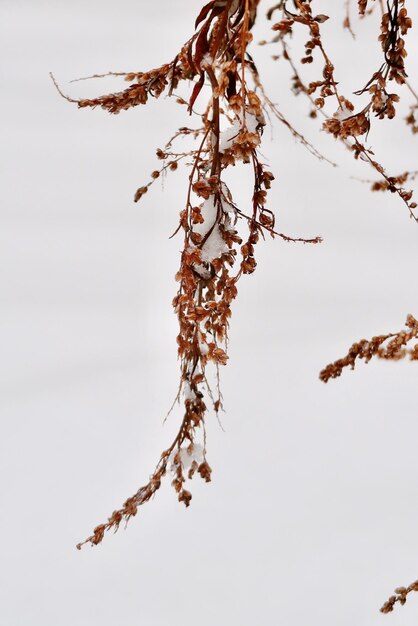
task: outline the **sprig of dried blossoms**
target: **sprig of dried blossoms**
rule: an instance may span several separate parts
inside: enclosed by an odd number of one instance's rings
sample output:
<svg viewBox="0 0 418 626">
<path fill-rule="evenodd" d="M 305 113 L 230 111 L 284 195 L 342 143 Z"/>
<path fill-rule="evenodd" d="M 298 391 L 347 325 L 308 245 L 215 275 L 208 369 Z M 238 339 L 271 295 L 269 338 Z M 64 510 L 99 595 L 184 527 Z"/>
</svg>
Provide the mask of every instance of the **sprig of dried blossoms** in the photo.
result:
<svg viewBox="0 0 418 626">
<path fill-rule="evenodd" d="M 196 31 L 172 61 L 148 72 L 110 74 L 122 77 L 131 84 L 125 90 L 92 99 L 77 100 L 64 96 L 82 108 L 100 107 L 115 114 L 147 102 L 150 96 L 158 97 L 165 92 L 187 106 L 190 115 L 199 120 L 199 128 L 181 127 L 157 155 L 164 165 L 152 173 L 150 182 L 136 191 L 135 201 L 139 200 L 162 174 L 177 168 L 180 161 L 190 165 L 189 182 L 185 206 L 181 212 L 179 228 L 185 236 L 180 268 L 176 276 L 180 286 L 173 303 L 179 321 L 178 352 L 181 362 L 181 380 L 177 399 L 183 398 L 184 412 L 180 427 L 172 443 L 163 453 L 150 479 L 83 542 L 95 545 L 101 542 L 107 530 L 117 530 L 121 522 L 136 515 L 139 507 L 153 497 L 168 471 L 173 475 L 172 484 L 180 501 L 189 506 L 192 496 L 184 484 L 198 472 L 205 481 L 211 480 L 211 470 L 206 457 L 205 419 L 209 400 L 217 414 L 222 405 L 218 384 L 214 395 L 207 379 L 206 368 L 211 361 L 217 369 L 227 362 L 227 341 L 231 305 L 237 294 L 237 282 L 243 274 L 252 274 L 256 268 L 255 247 L 261 235 L 279 236 L 286 241 L 320 242 L 319 236 L 312 239 L 292 238 L 276 232 L 274 214 L 266 205 L 268 191 L 274 176 L 259 159 L 259 149 L 266 121 L 265 112 L 272 112 L 316 157 L 323 158 L 282 115 L 265 94 L 255 63 L 247 50 L 259 0 L 212 0 L 203 7 L 196 21 Z M 273 40 L 282 44 L 283 56 L 294 69 L 293 92 L 306 94 L 317 111 L 325 115 L 324 128 L 351 148 L 355 157 L 367 161 L 383 178 L 381 189 L 395 191 L 405 203 L 414 219 L 412 193 L 401 186 L 410 176 L 389 177 L 360 138 L 368 135 L 371 113 L 382 119 L 393 117 L 398 96 L 387 92 L 387 81 L 405 82 L 404 37 L 411 24 L 402 0 L 389 1 L 383 18 L 380 39 L 384 52 L 384 63 L 359 93 L 369 92 L 371 102 L 357 114 L 350 101 L 339 92 L 333 66 L 322 42 L 320 27 L 329 17 L 321 14 L 313 15 L 310 1 L 292 0 L 292 12 L 283 0 L 269 10 L 269 19 L 277 9 L 282 11 L 282 19 L 272 28 L 279 33 Z M 295 24 L 303 25 L 310 32 L 301 64 L 312 64 L 314 51 L 318 50 L 323 61 L 322 78 L 305 86 L 290 55 L 287 41 Z M 225 170 L 239 163 L 247 165 L 252 169 L 253 185 L 250 209 L 244 211 L 237 206 L 224 177 Z M 181 83 L 191 81 L 194 85 L 188 100 L 174 94 Z M 189 150 L 176 150 L 175 145 L 180 138 L 194 139 L 195 147 Z M 325 114 L 326 99 L 336 98 L 338 109 L 331 117 Z M 194 107 L 207 95 L 207 105 L 202 114 L 197 113 Z M 359 11 L 363 15 L 367 9 L 367 0 L 359 0 Z"/>
<path fill-rule="evenodd" d="M 412 21 L 407 12 L 406 0 L 358 0 L 357 5 L 360 16 L 370 15 L 375 7 L 380 7 L 382 14 L 379 39 L 383 54 L 383 61 L 363 87 L 353 92 L 357 96 L 367 96 L 368 102 L 363 102 L 359 111 L 355 111 L 355 106 L 351 100 L 341 93 L 340 83 L 334 65 L 323 41 L 321 27 L 330 17 L 326 15 L 312 13 L 313 0 L 280 0 L 267 14 L 271 20 L 276 11 L 281 11 L 281 19 L 271 27 L 278 34 L 268 43 L 279 44 L 281 49 L 275 59 L 281 58 L 290 64 L 293 73 L 292 90 L 295 95 L 302 94 L 308 97 L 311 105 L 311 117 L 317 117 L 318 111 L 324 115 L 323 129 L 344 143 L 352 151 L 355 158 L 365 161 L 382 177 L 385 184 L 375 188 L 381 190 L 386 188 L 400 197 L 407 207 L 411 218 L 418 222 L 418 217 L 414 212 L 418 205 L 412 201 L 413 191 L 402 186 L 410 176 L 391 176 L 376 159 L 373 150 L 366 145 L 373 117 L 377 119 L 393 119 L 396 114 L 396 106 L 400 98 L 398 94 L 390 91 L 390 84 L 406 85 L 414 99 L 405 122 L 417 133 L 418 95 L 407 81 L 405 37 L 412 26 Z M 305 28 L 308 32 L 304 53 L 299 62 L 292 56 L 289 41 L 296 27 Z M 301 76 L 302 66 L 313 64 L 317 55 L 322 65 L 322 75 L 307 83 Z M 349 11 L 352 0 L 346 0 L 346 17 L 343 25 L 352 33 Z M 328 102 L 336 109 L 332 115 L 325 112 Z"/>
<path fill-rule="evenodd" d="M 353 344 L 345 356 L 329 364 L 321 371 L 319 376 L 322 381 L 326 383 L 331 379 L 339 377 L 346 366 L 354 370 L 357 359 L 362 359 L 367 363 L 374 357 L 386 360 L 398 361 L 408 356 L 412 360 L 418 361 L 418 341 L 412 346 L 408 346 L 412 340 L 418 340 L 418 322 L 412 315 L 408 315 L 405 324 L 408 330 L 403 330 L 398 332 L 375 336 L 369 340 L 363 339 Z"/>
<path fill-rule="evenodd" d="M 399 602 L 403 606 L 406 602 L 408 594 L 413 591 L 418 592 L 418 580 L 409 585 L 408 587 L 399 587 L 394 590 L 395 595 L 392 595 L 383 605 L 380 610 L 381 612 L 386 614 L 392 612 L 394 608 L 396 603 Z"/>
<path fill-rule="evenodd" d="M 163 478 L 169 471 L 179 501 L 189 506 L 192 496 L 184 484 L 197 473 L 208 483 L 211 479 L 211 468 L 206 457 L 205 419 L 209 400 L 217 413 L 223 405 L 218 383 L 215 395 L 209 385 L 206 370 L 210 361 L 216 368 L 227 363 L 227 342 L 231 305 L 237 294 L 237 284 L 242 275 L 253 273 L 256 267 L 255 247 L 261 235 L 279 236 L 285 240 L 318 243 L 321 238 L 295 239 L 275 231 L 274 213 L 266 207 L 267 194 L 274 176 L 259 159 L 259 147 L 266 122 L 263 107 L 274 108 L 261 89 L 256 66 L 247 52 L 259 0 L 212 0 L 203 7 L 195 22 L 196 32 L 184 45 L 173 61 L 149 72 L 119 74 L 132 84 L 123 91 L 93 99 L 74 100 L 64 96 L 82 108 L 99 106 L 113 114 L 147 102 L 149 96 L 158 97 L 165 92 L 172 96 L 180 83 L 193 81 L 193 88 L 188 102 L 175 96 L 180 104 L 187 104 L 188 113 L 199 119 L 199 128 L 181 127 L 164 149 L 157 150 L 157 157 L 163 161 L 163 167 L 153 172 L 149 183 L 136 191 L 135 201 L 139 200 L 162 173 L 176 169 L 179 162 L 187 159 L 191 160 L 187 198 L 180 216 L 179 230 L 183 230 L 184 240 L 180 268 L 176 275 L 179 287 L 173 303 L 179 322 L 178 353 L 181 363 L 181 380 L 177 399 L 183 398 L 184 414 L 178 432 L 170 445 L 163 453 L 150 479 L 84 541 L 77 548 L 86 543 L 99 544 L 108 530 L 116 531 L 123 520 L 127 521 L 138 513 L 138 507 L 151 499 L 160 487 Z M 237 206 L 224 178 L 224 170 L 240 162 L 251 167 L 253 188 L 249 209 L 244 211 Z M 180 137 L 194 138 L 196 148 L 176 153 L 173 145 Z M 206 94 L 208 99 L 204 113 L 195 112 L 195 105 L 200 95 Z M 238 221 L 245 225 L 242 235 L 238 231 Z"/>
</svg>

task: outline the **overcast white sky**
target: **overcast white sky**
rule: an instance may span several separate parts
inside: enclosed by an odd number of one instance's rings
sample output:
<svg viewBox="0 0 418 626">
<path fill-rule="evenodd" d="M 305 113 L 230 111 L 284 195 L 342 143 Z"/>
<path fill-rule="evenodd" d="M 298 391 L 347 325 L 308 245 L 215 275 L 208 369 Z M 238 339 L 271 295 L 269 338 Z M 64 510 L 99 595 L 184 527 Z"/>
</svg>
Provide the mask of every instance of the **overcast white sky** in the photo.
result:
<svg viewBox="0 0 418 626">
<path fill-rule="evenodd" d="M 270 197 L 281 231 L 300 236 L 323 235 L 324 244 L 312 247 L 271 241 L 259 245 L 257 273 L 241 282 L 231 324 L 229 365 L 221 373 L 226 409 L 223 433 L 212 418 L 208 430 L 208 457 L 214 471 L 211 485 L 193 480 L 193 505 L 186 511 L 167 483 L 129 526 L 94 549 L 75 550 L 75 544 L 143 484 L 176 427 L 179 413 L 175 411 L 163 429 L 162 420 L 177 390 L 176 320 L 171 308 L 181 239 L 170 239 L 184 201 L 186 175 L 178 171 L 135 206 L 133 194 L 155 167 L 154 152 L 178 126 L 188 123 L 184 109 L 164 99 L 113 118 L 101 110 L 79 111 L 57 95 L 47 73 L 52 70 L 65 90 L 77 98 L 116 88 L 112 80 L 69 84 L 71 78 L 111 70 L 144 70 L 171 59 L 190 34 L 201 2 L 77 0 L 2 0 L 0 4 L 2 161 L 0 253 L 1 291 L 1 398 L 0 481 L 3 510 L 1 520 L 0 623 L 5 626 L 254 626 L 379 626 L 416 625 L 418 597 L 387 617 L 377 611 L 394 587 L 418 578 L 418 479 L 417 364 L 371 363 L 325 386 L 317 379 L 320 369 L 360 337 L 400 329 L 408 312 L 418 315 L 418 296 L 416 287 L 418 230 L 397 198 L 370 194 L 367 187 L 349 177 L 373 175 L 306 118 L 307 105 L 288 96 L 288 73 L 268 58 L 272 50 L 253 48 L 273 101 L 319 148 L 341 165 L 337 170 L 315 160 L 281 128 L 275 127 L 273 139 L 263 150 L 277 178 Z M 371 23 L 358 26 L 358 50 L 351 58 L 352 39 L 326 23 L 332 53 L 344 69 L 346 94 L 364 85 L 380 58 Z M 368 140 L 392 173 L 417 168 L 417 142 L 400 121 L 377 126 Z M 415 30 L 410 38 L 410 76 L 418 76 L 418 39 Z M 327 14 L 338 1 L 315 2 L 319 12 Z M 242 169 L 235 182 L 241 187 L 247 173 Z M 267 35 L 260 23 L 256 40 Z"/>
</svg>

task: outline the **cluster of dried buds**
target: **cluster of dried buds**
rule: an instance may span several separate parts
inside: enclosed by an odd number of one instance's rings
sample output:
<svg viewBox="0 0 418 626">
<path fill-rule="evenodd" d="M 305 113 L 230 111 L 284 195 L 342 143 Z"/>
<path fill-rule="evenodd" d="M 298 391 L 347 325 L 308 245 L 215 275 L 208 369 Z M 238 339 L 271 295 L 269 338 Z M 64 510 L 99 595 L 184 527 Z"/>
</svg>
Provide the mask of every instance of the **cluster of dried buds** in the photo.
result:
<svg viewBox="0 0 418 626">
<path fill-rule="evenodd" d="M 95 545 L 101 542 L 106 531 L 117 529 L 123 520 L 128 521 L 158 490 L 165 475 L 171 472 L 173 486 L 180 501 L 189 506 L 192 496 L 185 484 L 197 472 L 207 483 L 211 478 L 211 469 L 206 458 L 205 420 L 209 401 L 216 413 L 222 408 L 222 399 L 219 388 L 219 366 L 227 364 L 227 340 L 232 301 L 237 297 L 237 283 L 242 275 L 253 273 L 256 267 L 255 247 L 260 237 L 278 235 L 287 241 L 293 239 L 275 231 L 274 213 L 266 207 L 267 195 L 274 177 L 260 160 L 258 151 L 265 123 L 264 107 L 273 107 L 262 89 L 254 62 L 247 52 L 259 0 L 212 0 L 203 7 L 196 20 L 195 33 L 171 62 L 148 72 L 121 74 L 131 84 L 123 91 L 91 99 L 76 100 L 66 97 L 82 108 L 99 106 L 113 114 L 146 103 L 149 96 L 158 97 L 165 91 L 172 96 L 182 82 L 194 82 L 189 98 L 175 96 L 179 104 L 185 104 L 190 115 L 200 120 L 197 128 L 181 127 L 157 156 L 164 164 L 152 173 L 150 182 L 136 190 L 135 202 L 147 192 L 151 184 L 167 171 L 176 170 L 180 162 L 187 161 L 190 168 L 187 196 L 176 233 L 182 229 L 184 240 L 180 266 L 176 276 L 179 286 L 173 304 L 179 322 L 178 353 L 181 363 L 181 378 L 177 400 L 183 403 L 184 413 L 178 432 L 168 449 L 164 451 L 148 483 L 142 487 L 89 536 L 79 547 L 88 542 Z M 253 186 L 250 209 L 244 213 L 236 204 L 231 191 L 224 179 L 224 169 L 240 163 L 248 165 L 252 170 Z M 176 140 L 186 136 L 194 141 L 194 147 L 186 151 L 175 151 Z M 216 391 L 212 390 L 206 371 L 209 362 L 215 365 Z M 202 114 L 195 111 L 195 103 L 206 95 L 206 106 Z M 299 241 L 319 243 L 320 237 L 312 239 Z"/>
<path fill-rule="evenodd" d="M 415 581 L 407 587 L 399 587 L 395 589 L 394 594 L 384 604 L 381 608 L 380 611 L 385 614 L 392 612 L 394 608 L 395 604 L 399 602 L 400 605 L 404 605 L 407 599 L 407 595 L 413 591 L 418 592 L 418 581 Z"/>
<path fill-rule="evenodd" d="M 418 322 L 412 315 L 408 315 L 405 324 L 408 330 L 403 330 L 396 333 L 392 333 L 376 336 L 369 340 L 363 339 L 353 344 L 346 355 L 332 363 L 328 364 L 320 373 L 320 379 L 325 383 L 332 378 L 336 378 L 340 376 L 344 368 L 349 367 L 353 370 L 357 359 L 362 359 L 367 363 L 374 357 L 376 357 L 387 360 L 397 361 L 408 356 L 412 360 L 418 361 L 418 342 L 411 346 L 407 346 L 411 341 L 418 340 Z"/>
<path fill-rule="evenodd" d="M 416 114 L 418 99 L 416 94 L 407 81 L 405 66 L 406 51 L 404 38 L 412 26 L 412 21 L 408 15 L 404 0 L 389 0 L 384 4 L 379 2 L 382 13 L 380 32 L 378 37 L 383 53 L 383 63 L 374 73 L 363 88 L 354 92 L 357 97 L 367 93 L 370 101 L 356 113 L 354 104 L 340 92 L 338 79 L 335 74 L 335 68 L 324 46 L 320 26 L 330 18 L 322 14 L 315 15 L 312 10 L 312 0 L 292 0 L 292 10 L 287 6 L 291 3 L 283 0 L 267 12 L 270 20 L 276 10 L 282 11 L 282 18 L 271 27 L 277 33 L 270 43 L 281 43 L 283 53 L 274 58 L 284 58 L 291 66 L 293 71 L 292 88 L 295 94 L 304 93 L 312 104 L 311 117 L 316 117 L 319 110 L 326 118 L 323 124 L 324 130 L 341 140 L 353 151 L 354 156 L 368 162 L 378 174 L 386 180 L 391 190 L 396 192 L 408 208 L 410 216 L 417 222 L 418 218 L 414 213 L 415 203 L 411 202 L 413 192 L 392 181 L 397 177 L 390 177 L 380 163 L 374 158 L 373 151 L 366 146 L 367 137 L 371 127 L 371 116 L 381 119 L 391 119 L 395 117 L 396 111 L 395 105 L 399 102 L 399 95 L 388 90 L 391 81 L 399 85 L 406 84 L 416 101 L 406 119 L 412 130 L 416 132 Z M 300 60 L 301 65 L 313 63 L 316 50 L 322 60 L 322 75 L 320 79 L 306 83 L 302 78 L 296 62 L 292 58 L 288 41 L 296 25 L 300 25 L 308 29 L 309 37 L 305 44 L 304 54 Z M 373 11 L 368 0 L 358 0 L 358 11 L 361 17 Z M 332 115 L 326 114 L 325 109 L 328 99 L 333 100 L 338 107 Z M 352 32 L 349 14 L 350 0 L 346 0 L 347 16 L 343 25 Z M 373 1 L 372 8 L 378 6 L 377 2 Z"/>
<path fill-rule="evenodd" d="M 393 193 L 396 192 L 396 186 L 402 186 L 409 180 L 414 180 L 418 174 L 418 171 L 414 171 L 406 172 L 394 177 L 389 177 L 386 179 L 382 179 L 375 181 L 365 181 L 371 184 L 371 191 L 389 191 Z M 411 203 L 411 208 L 416 208 L 416 203 Z"/>
</svg>

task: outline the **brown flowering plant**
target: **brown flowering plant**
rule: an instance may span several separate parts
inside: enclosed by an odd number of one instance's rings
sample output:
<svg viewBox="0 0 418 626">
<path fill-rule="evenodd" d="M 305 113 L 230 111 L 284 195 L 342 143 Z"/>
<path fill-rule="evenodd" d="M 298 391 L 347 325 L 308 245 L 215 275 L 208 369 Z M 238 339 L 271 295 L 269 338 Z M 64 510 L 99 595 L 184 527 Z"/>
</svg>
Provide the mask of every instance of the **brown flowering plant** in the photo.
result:
<svg viewBox="0 0 418 626">
<path fill-rule="evenodd" d="M 137 514 L 140 506 L 152 498 L 168 474 L 179 501 L 189 507 L 192 496 L 187 484 L 197 473 L 206 482 L 210 482 L 212 470 L 207 459 L 205 424 L 209 407 L 217 414 L 223 406 L 219 384 L 219 368 L 228 362 L 228 334 L 232 304 L 236 297 L 240 278 L 256 271 L 256 245 L 267 236 L 278 237 L 287 242 L 319 244 L 321 237 L 292 237 L 278 231 L 274 214 L 268 203 L 268 193 L 275 176 L 263 161 L 260 152 L 264 129 L 273 117 L 279 120 L 303 146 L 319 159 L 326 159 L 288 121 L 266 94 L 251 50 L 253 25 L 258 20 L 259 0 L 212 0 L 202 6 L 196 18 L 194 32 L 170 62 L 149 71 L 109 73 L 126 81 L 129 85 L 120 91 L 91 99 L 75 99 L 63 94 L 54 78 L 54 82 L 61 95 L 81 108 L 100 107 L 115 115 L 165 94 L 185 108 L 185 123 L 156 154 L 160 164 L 151 174 L 149 182 L 137 188 L 134 200 L 139 201 L 160 177 L 184 164 L 187 168 L 188 188 L 175 235 L 182 236 L 183 246 L 176 278 L 179 287 L 172 303 L 180 325 L 177 340 L 180 363 L 180 383 L 176 400 L 184 406 L 176 437 L 162 453 L 150 479 L 86 539 L 81 543 L 99 544 L 107 531 L 114 530 Z M 289 64 L 292 71 L 291 91 L 296 95 L 303 94 L 308 100 L 312 119 L 322 115 L 324 130 L 339 140 L 359 159 L 369 165 L 379 176 L 378 181 L 369 181 L 374 191 L 389 191 L 399 196 L 414 221 L 418 221 L 411 191 L 403 186 L 415 178 L 417 171 L 390 176 L 367 145 L 367 137 L 378 120 L 395 118 L 399 95 L 392 87 L 406 88 L 413 101 L 406 122 L 413 132 L 417 132 L 418 97 L 407 79 L 405 37 L 412 26 L 405 0 L 342 0 L 346 15 L 343 26 L 353 34 L 352 15 L 356 11 L 361 18 L 381 11 L 380 28 L 376 40 L 382 51 L 381 65 L 359 85 L 353 86 L 355 98 L 362 96 L 361 108 L 340 91 L 337 72 L 323 40 L 321 26 L 333 17 L 315 12 L 315 0 L 282 0 L 267 11 L 267 23 L 274 20 L 271 39 L 260 43 L 274 47 L 274 57 Z M 395 361 L 408 355 L 414 360 L 418 360 L 418 344 L 410 346 L 418 337 L 418 323 L 411 315 L 406 319 L 407 330 L 375 337 L 354 344 L 345 357 L 327 366 L 319 376 L 324 382 L 337 377 L 347 365 L 353 368 L 357 359 L 368 361 L 374 356 Z M 226 181 L 226 171 L 235 166 L 245 166 L 251 173 L 252 189 L 244 208 L 234 201 L 234 191 Z M 290 42 L 295 29 L 302 29 L 307 38 L 299 59 L 291 52 Z M 384 606 L 384 612 L 391 611 L 395 602 L 403 603 L 413 586 L 401 590 Z M 307 65 L 319 66 L 316 80 L 305 80 L 303 74 Z M 215 384 L 211 384 L 208 367 L 214 366 Z M 186 140 L 191 147 L 178 146 Z"/>
<path fill-rule="evenodd" d="M 413 591 L 418 591 L 418 581 L 415 581 L 407 587 L 399 587 L 395 589 L 394 594 L 384 604 L 380 609 L 382 613 L 387 613 L 392 612 L 396 603 L 398 602 L 403 606 L 406 602 L 408 594 Z"/>
</svg>

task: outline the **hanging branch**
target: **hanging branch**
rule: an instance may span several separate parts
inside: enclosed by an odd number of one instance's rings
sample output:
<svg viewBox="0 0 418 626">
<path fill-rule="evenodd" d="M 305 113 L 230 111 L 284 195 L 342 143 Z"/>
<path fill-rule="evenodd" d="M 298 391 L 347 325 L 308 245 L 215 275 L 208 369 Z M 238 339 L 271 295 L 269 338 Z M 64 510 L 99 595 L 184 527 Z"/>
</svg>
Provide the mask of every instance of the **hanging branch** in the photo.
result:
<svg viewBox="0 0 418 626">
<path fill-rule="evenodd" d="M 341 94 L 335 74 L 335 67 L 324 45 L 320 26 L 328 20 L 329 16 L 321 14 L 314 15 L 311 8 L 312 1 L 293 0 L 292 11 L 288 7 L 288 2 L 283 0 L 269 10 L 267 17 L 271 19 L 275 11 L 281 10 L 282 19 L 273 25 L 272 30 L 278 32 L 270 43 L 280 43 L 282 47 L 282 57 L 291 65 L 293 72 L 293 84 L 292 89 L 295 94 L 303 93 L 307 96 L 313 106 L 310 117 L 316 117 L 317 110 L 323 112 L 326 118 L 323 124 L 323 129 L 344 143 L 352 151 L 355 158 L 366 162 L 386 181 L 388 189 L 399 196 L 408 209 L 410 217 L 417 223 L 418 219 L 414 212 L 417 204 L 411 201 L 414 193 L 396 182 L 396 177 L 389 175 L 365 143 L 371 128 L 371 116 L 380 119 L 394 119 L 396 112 L 396 105 L 399 101 L 398 94 L 389 92 L 389 83 L 393 81 L 399 85 L 406 85 L 416 99 L 416 94 L 407 82 L 405 59 L 407 55 L 404 38 L 413 24 L 405 7 L 405 0 L 387 0 L 385 11 L 381 2 L 382 17 L 379 40 L 383 53 L 383 62 L 363 88 L 354 92 L 357 96 L 369 94 L 369 102 L 357 113 L 351 100 Z M 317 50 L 323 62 L 322 75 L 318 80 L 306 84 L 302 79 L 296 62 L 292 59 L 287 41 L 296 26 L 306 27 L 309 32 L 309 37 L 305 44 L 305 54 L 300 60 L 301 66 L 314 63 L 314 55 Z M 358 10 L 361 16 L 372 13 L 372 8 L 368 8 L 368 0 L 358 0 Z M 330 98 L 338 107 L 331 117 L 325 113 L 325 105 Z M 415 133 L 415 117 L 416 105 L 412 105 L 410 115 L 405 119 Z M 346 2 L 346 12 L 345 26 L 351 30 L 351 22 L 348 16 L 349 2 Z"/>
<path fill-rule="evenodd" d="M 384 604 L 381 608 L 380 611 L 385 614 L 389 613 L 393 611 L 396 603 L 399 602 L 402 607 L 406 602 L 408 594 L 414 591 L 418 591 L 418 580 L 406 587 L 399 587 L 394 590 L 396 595 L 392 595 Z"/>
<path fill-rule="evenodd" d="M 211 470 L 206 457 L 205 423 L 209 402 L 217 415 L 223 405 L 218 383 L 215 396 L 209 386 L 206 369 L 211 361 L 217 369 L 228 362 L 227 341 L 232 302 L 237 295 L 237 284 L 242 275 L 253 273 L 256 267 L 255 247 L 261 235 L 278 236 L 289 242 L 320 243 L 320 237 L 306 238 L 292 237 L 276 231 L 274 213 L 267 206 L 267 193 L 275 177 L 260 160 L 258 153 L 266 120 L 262 109 L 273 106 L 260 89 L 257 68 L 246 50 L 252 39 L 251 30 L 255 19 L 258 0 L 213 0 L 203 7 L 196 21 L 196 31 L 172 61 L 148 72 L 114 73 L 131 83 L 125 90 L 96 98 L 76 100 L 63 94 L 55 81 L 56 87 L 65 98 L 83 108 L 100 107 L 115 114 L 147 102 L 150 96 L 158 98 L 164 91 L 173 96 L 180 83 L 192 81 L 193 87 L 188 100 L 176 97 L 179 104 L 186 104 L 189 115 L 200 120 L 197 128 L 183 127 L 178 130 L 163 149 L 157 150 L 157 157 L 163 161 L 163 166 L 152 173 L 150 182 L 136 191 L 135 201 L 140 200 L 155 180 L 165 173 L 177 169 L 179 162 L 190 160 L 189 183 L 185 205 L 180 214 L 179 230 L 183 230 L 183 248 L 180 267 L 176 275 L 179 287 L 173 302 L 179 325 L 177 340 L 181 374 L 178 399 L 183 398 L 184 413 L 178 432 L 170 445 L 162 454 L 150 479 L 83 542 L 77 545 L 101 543 L 106 531 L 117 530 L 121 523 L 136 515 L 140 506 L 151 499 L 160 487 L 164 477 L 169 472 L 179 501 L 189 506 L 192 496 L 185 483 L 197 473 L 208 483 L 211 479 Z M 253 187 L 250 213 L 242 211 L 234 201 L 232 192 L 224 181 L 224 170 L 239 163 L 247 165 L 251 171 Z M 183 137 L 193 138 L 197 146 L 189 151 L 175 149 L 176 142 Z M 196 113 L 194 106 L 205 97 L 207 103 L 203 114 Z"/>
</svg>

